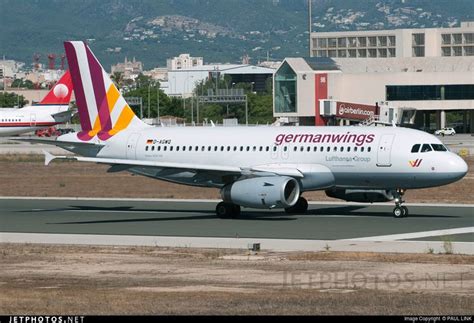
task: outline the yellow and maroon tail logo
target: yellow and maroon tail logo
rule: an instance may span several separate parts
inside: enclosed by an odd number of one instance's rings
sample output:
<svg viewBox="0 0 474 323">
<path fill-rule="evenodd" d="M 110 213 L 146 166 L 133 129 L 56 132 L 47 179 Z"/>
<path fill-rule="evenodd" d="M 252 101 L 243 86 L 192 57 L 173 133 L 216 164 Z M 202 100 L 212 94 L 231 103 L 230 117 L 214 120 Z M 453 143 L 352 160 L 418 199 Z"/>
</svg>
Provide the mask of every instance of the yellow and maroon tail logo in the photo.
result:
<svg viewBox="0 0 474 323">
<path fill-rule="evenodd" d="M 89 48 L 84 42 L 76 41 L 64 43 L 65 48 L 72 79 L 74 86 L 75 95 L 81 124 L 82 131 L 78 133 L 78 138 L 84 141 L 88 141 L 96 136 L 101 140 L 107 140 L 119 132 L 127 128 L 142 128 L 147 126 L 141 120 L 137 118 L 97 59 Z"/>
<path fill-rule="evenodd" d="M 410 166 L 413 167 L 419 167 L 421 165 L 422 159 L 417 159 L 413 161 L 409 161 Z"/>
</svg>

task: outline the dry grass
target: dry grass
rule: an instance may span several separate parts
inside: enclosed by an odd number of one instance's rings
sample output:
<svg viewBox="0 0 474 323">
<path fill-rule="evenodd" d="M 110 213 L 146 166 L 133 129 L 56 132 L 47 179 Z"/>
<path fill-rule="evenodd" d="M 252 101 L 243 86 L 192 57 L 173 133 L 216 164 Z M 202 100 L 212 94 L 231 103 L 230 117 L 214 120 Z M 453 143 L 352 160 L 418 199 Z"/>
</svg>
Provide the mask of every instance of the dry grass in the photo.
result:
<svg viewBox="0 0 474 323">
<path fill-rule="evenodd" d="M 246 253 L 241 250 L 225 250 L 172 248 L 31 245 L 25 244 L 0 244 L 0 291 L 0 312 L 4 314 L 217 314 L 392 314 L 432 315 L 473 313 L 474 270 L 472 257 L 425 255 L 416 259 L 411 255 L 387 255 L 383 257 L 368 253 L 261 253 L 259 260 L 227 260 L 224 256 Z M 333 277 L 328 280 L 321 277 Z"/>
</svg>

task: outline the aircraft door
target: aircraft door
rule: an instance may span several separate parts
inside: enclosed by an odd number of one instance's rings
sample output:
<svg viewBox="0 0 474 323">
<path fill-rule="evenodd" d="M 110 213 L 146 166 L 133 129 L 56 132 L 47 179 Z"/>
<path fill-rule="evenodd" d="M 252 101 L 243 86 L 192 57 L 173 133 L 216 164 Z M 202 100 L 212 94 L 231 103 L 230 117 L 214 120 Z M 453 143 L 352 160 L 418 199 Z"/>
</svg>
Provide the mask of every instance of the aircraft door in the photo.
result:
<svg viewBox="0 0 474 323">
<path fill-rule="evenodd" d="M 30 126 L 34 127 L 35 125 L 36 127 L 36 115 L 35 113 L 31 113 L 30 116 Z"/>
<path fill-rule="evenodd" d="M 136 151 L 138 140 L 140 136 L 140 134 L 138 133 L 132 133 L 129 137 L 127 141 L 126 154 L 127 159 L 136 159 Z"/>
<path fill-rule="evenodd" d="M 393 134 L 386 134 L 381 137 L 378 148 L 377 157 L 377 166 L 380 167 L 390 167 L 391 165 L 391 155 L 392 145 L 395 135 Z"/>
</svg>

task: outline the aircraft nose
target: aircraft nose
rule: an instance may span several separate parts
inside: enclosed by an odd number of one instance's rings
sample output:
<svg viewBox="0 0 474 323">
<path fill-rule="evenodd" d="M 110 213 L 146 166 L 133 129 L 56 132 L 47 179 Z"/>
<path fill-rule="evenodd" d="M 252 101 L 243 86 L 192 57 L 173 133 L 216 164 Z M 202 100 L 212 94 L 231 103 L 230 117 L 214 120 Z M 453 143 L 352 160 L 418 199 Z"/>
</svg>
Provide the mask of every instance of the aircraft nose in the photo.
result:
<svg viewBox="0 0 474 323">
<path fill-rule="evenodd" d="M 459 156 L 455 154 L 453 154 L 449 161 L 449 167 L 450 173 L 452 173 L 457 179 L 458 180 L 465 176 L 467 174 L 468 170 L 468 166 L 466 162 Z"/>
</svg>

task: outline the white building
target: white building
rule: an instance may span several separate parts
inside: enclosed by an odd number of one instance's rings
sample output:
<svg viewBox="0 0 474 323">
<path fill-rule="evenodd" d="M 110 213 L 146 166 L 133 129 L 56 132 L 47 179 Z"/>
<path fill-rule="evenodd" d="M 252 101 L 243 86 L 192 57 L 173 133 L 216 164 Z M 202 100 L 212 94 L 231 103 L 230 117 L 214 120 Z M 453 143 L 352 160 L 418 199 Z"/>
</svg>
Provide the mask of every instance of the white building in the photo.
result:
<svg viewBox="0 0 474 323">
<path fill-rule="evenodd" d="M 143 72 L 143 65 L 141 61 L 137 61 L 134 56 L 134 58 L 130 62 L 126 57 L 124 61 L 124 63 L 120 63 L 111 66 L 111 74 L 117 73 L 121 73 L 124 80 L 125 79 L 135 79 L 139 74 Z"/>
<path fill-rule="evenodd" d="M 446 113 L 453 111 L 462 112 L 464 128 L 471 124 L 471 132 L 474 132 L 474 59 L 470 57 L 431 57 L 391 58 L 314 58 L 286 58 L 274 76 L 274 116 L 292 119 L 301 124 L 325 125 L 324 114 L 320 108 L 320 102 L 324 100 L 332 100 L 370 105 L 383 101 L 392 106 L 417 111 L 415 120 L 418 127 L 430 128 L 430 114 L 436 114 L 437 129 L 446 126 Z"/>
<path fill-rule="evenodd" d="M 425 57 L 468 56 L 474 56 L 474 22 L 462 22 L 460 27 L 446 28 L 406 29 L 382 30 L 360 31 L 328 32 L 315 32 L 311 33 L 311 56 L 316 57 L 346 58 L 382 58 Z"/>
<path fill-rule="evenodd" d="M 203 66 L 203 57 L 191 57 L 190 54 L 181 54 L 177 57 L 167 59 L 167 68 L 169 71 L 185 69 L 189 69 L 191 68 Z"/>
<path fill-rule="evenodd" d="M 209 78 L 222 77 L 226 75 L 230 75 L 232 82 L 236 84 L 242 82 L 253 84 L 253 91 L 261 91 L 265 89 L 265 83 L 268 77 L 272 77 L 275 70 L 251 65 L 225 64 L 217 64 L 215 65 L 203 65 L 188 69 L 168 70 L 168 88 L 164 90 L 166 94 L 171 96 L 190 97 L 198 84 L 202 81 L 204 81 Z"/>
</svg>

